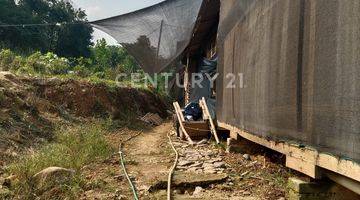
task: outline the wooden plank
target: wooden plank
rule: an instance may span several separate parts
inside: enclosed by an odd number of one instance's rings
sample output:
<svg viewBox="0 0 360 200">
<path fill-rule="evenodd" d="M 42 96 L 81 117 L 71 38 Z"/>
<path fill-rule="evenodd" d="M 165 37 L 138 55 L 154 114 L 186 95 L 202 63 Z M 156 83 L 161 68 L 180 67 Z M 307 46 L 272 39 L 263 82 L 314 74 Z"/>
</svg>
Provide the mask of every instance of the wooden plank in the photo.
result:
<svg viewBox="0 0 360 200">
<path fill-rule="evenodd" d="M 184 125 L 184 126 L 187 132 L 190 136 L 190 137 L 201 138 L 206 138 L 211 131 L 207 122 L 205 121 L 193 121 L 189 122 L 185 122 Z"/>
<path fill-rule="evenodd" d="M 344 176 L 337 174 L 336 173 L 327 171 L 325 174 L 326 176 L 332 180 L 340 185 L 345 186 L 343 187 L 347 188 L 357 194 L 360 195 L 360 182 L 358 182 L 354 180 Z M 349 197 L 346 199 L 360 199 L 358 198 L 349 198 Z"/>
<path fill-rule="evenodd" d="M 212 130 L 210 130 L 207 122 L 205 121 L 192 121 L 190 122 L 185 122 L 184 125 L 185 128 L 189 128 L 196 129 L 204 131 L 206 131 L 210 132 Z"/>
<path fill-rule="evenodd" d="M 360 164 L 354 161 L 348 160 L 343 159 L 336 156 L 320 152 L 315 149 L 307 147 L 300 147 L 296 145 L 283 142 L 278 142 L 270 140 L 257 136 L 225 123 L 218 121 L 218 126 L 229 130 L 235 132 L 242 137 L 246 139 L 261 145 L 279 152 L 286 155 L 289 159 L 293 158 L 300 162 L 305 162 L 331 171 L 337 173 L 354 180 L 360 182 Z M 290 168 L 297 170 L 303 173 L 309 173 L 305 171 L 307 170 L 300 171 L 302 169 L 295 169 L 296 167 L 290 164 Z"/>
<path fill-rule="evenodd" d="M 200 101 L 199 103 L 203 110 L 203 113 L 209 121 L 210 123 L 211 132 L 214 136 L 217 143 L 218 144 L 220 144 L 220 141 L 218 137 L 215 125 L 213 120 L 211 116 L 207 105 L 206 102 L 205 98 L 203 97 Z"/>
<path fill-rule="evenodd" d="M 182 113 L 179 105 L 178 102 L 174 102 L 173 104 L 176 114 L 177 115 L 180 126 L 181 129 L 186 138 L 189 142 L 190 144 L 194 144 L 194 143 L 191 138 L 186 131 L 184 127 L 184 121 L 185 123 L 184 117 Z"/>
<path fill-rule="evenodd" d="M 185 122 L 185 119 L 180 107 L 179 103 L 178 102 L 174 102 L 174 107 L 176 112 L 177 110 L 177 114 L 179 114 L 180 120 L 183 122 Z"/>
<path fill-rule="evenodd" d="M 299 171 L 305 174 L 310 177 L 314 178 L 315 179 L 320 179 L 321 177 L 321 173 L 319 167 L 312 163 L 307 162 L 306 160 L 302 160 L 294 157 L 288 156 L 286 158 L 286 167 L 288 167 L 297 171 Z"/>
</svg>

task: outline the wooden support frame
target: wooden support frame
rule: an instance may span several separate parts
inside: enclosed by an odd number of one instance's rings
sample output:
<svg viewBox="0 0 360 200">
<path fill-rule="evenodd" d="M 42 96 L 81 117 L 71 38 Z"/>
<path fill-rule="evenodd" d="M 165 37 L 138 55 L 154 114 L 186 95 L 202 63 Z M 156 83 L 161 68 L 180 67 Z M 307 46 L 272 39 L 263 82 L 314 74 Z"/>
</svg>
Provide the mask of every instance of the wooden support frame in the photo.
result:
<svg viewBox="0 0 360 200">
<path fill-rule="evenodd" d="M 321 178 L 321 168 L 328 170 L 349 178 L 358 182 L 360 182 L 360 164 L 353 161 L 348 160 L 340 158 L 336 156 L 320 152 L 314 149 L 310 148 L 304 148 L 289 143 L 283 142 L 278 142 L 270 140 L 257 136 L 225 123 L 218 121 L 218 126 L 226 129 L 231 132 L 236 133 L 240 136 L 246 139 L 286 155 L 287 159 L 286 163 L 287 167 L 291 168 L 297 171 L 299 171 L 313 178 Z"/>
<path fill-rule="evenodd" d="M 180 106 L 178 102 L 174 102 L 173 105 L 179 122 L 180 126 L 181 129 L 186 138 L 190 144 L 194 144 L 193 140 L 191 138 L 188 134 L 184 126 L 185 119 L 182 113 Z"/>
<path fill-rule="evenodd" d="M 199 101 L 200 107 L 201 107 L 203 111 L 204 119 L 208 119 L 209 120 L 211 133 L 213 134 L 215 139 L 218 145 L 219 143 L 220 145 L 220 141 L 218 137 L 215 124 L 210 114 L 208 107 L 206 103 L 206 99 L 204 97 Z"/>
</svg>

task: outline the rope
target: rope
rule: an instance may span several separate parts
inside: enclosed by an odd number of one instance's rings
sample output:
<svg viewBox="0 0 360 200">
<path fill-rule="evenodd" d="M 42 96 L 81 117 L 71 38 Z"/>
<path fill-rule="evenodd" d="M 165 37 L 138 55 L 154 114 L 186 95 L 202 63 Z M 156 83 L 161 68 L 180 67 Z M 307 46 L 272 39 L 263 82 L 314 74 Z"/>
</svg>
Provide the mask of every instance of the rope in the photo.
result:
<svg viewBox="0 0 360 200">
<path fill-rule="evenodd" d="M 67 22 L 49 23 L 41 23 L 23 24 L 12 24 L 0 23 L 0 28 L 15 27 L 23 27 L 23 28 L 27 27 L 46 26 L 54 26 L 73 25 L 86 25 L 84 24 L 90 25 L 94 27 L 93 22 L 89 22 L 85 21 L 83 22 Z M 130 25 L 125 26 L 113 24 L 102 24 L 102 26 L 111 27 L 118 27 L 126 28 L 138 27 L 134 25 L 128 26 Z M 174 25 L 164 23 L 163 25 L 175 28 L 189 29 L 189 27 Z M 157 28 L 151 32 L 154 32 L 158 30 L 158 28 Z"/>
<path fill-rule="evenodd" d="M 26 27 L 43 26 L 54 26 L 71 25 L 88 24 L 90 23 L 88 22 L 65 22 L 61 23 L 45 23 L 29 24 L 0 24 L 0 27 Z"/>
<path fill-rule="evenodd" d="M 171 200 L 171 182 L 172 176 L 177 165 L 179 155 L 177 151 L 172 142 L 170 135 L 168 133 L 169 142 L 176 155 L 175 162 L 174 160 L 174 165 L 172 167 L 169 172 L 168 180 L 167 191 L 167 200 Z"/>
<path fill-rule="evenodd" d="M 128 181 L 130 186 L 135 200 L 137 200 L 139 199 L 138 196 L 136 189 L 127 172 L 124 161 L 124 153 L 122 151 L 122 147 L 124 143 L 129 141 L 134 138 L 140 135 L 141 133 L 140 131 L 139 133 L 135 135 L 130 137 L 126 140 L 120 143 L 119 148 L 120 162 L 124 173 Z"/>
</svg>

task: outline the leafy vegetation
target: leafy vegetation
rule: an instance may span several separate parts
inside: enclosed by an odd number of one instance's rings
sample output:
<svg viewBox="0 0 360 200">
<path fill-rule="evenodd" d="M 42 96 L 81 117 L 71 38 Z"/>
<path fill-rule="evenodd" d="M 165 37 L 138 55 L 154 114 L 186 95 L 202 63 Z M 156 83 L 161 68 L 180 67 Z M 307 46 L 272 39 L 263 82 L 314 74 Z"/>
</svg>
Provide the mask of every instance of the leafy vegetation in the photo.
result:
<svg viewBox="0 0 360 200">
<path fill-rule="evenodd" d="M 71 180 L 65 185 L 59 185 L 59 191 L 64 195 L 57 195 L 59 196 L 76 197 L 77 192 L 85 185 L 80 173 L 82 167 L 90 163 L 103 160 L 109 157 L 113 153 L 113 149 L 107 142 L 105 138 L 104 126 L 99 123 L 94 124 L 88 124 L 62 129 L 57 132 L 57 136 L 54 142 L 44 146 L 38 151 L 32 154 L 23 156 L 15 163 L 11 165 L 7 168 L 8 173 L 15 175 L 19 181 L 14 184 L 11 189 L 15 192 L 15 194 L 24 199 L 34 198 L 37 192 L 32 186 L 32 176 L 43 169 L 53 166 L 62 167 L 75 170 L 76 172 L 75 178 Z"/>
<path fill-rule="evenodd" d="M 11 71 L 18 74 L 29 75 L 47 75 L 51 76 L 62 75 L 75 75 L 82 78 L 94 76 L 103 79 L 115 80 L 117 74 L 122 73 L 129 74 L 135 72 L 141 72 L 140 68 L 132 57 L 120 46 L 108 46 L 104 40 L 99 40 L 95 46 L 91 48 L 91 54 L 89 58 L 80 57 L 78 58 L 70 58 L 60 57 L 54 53 L 50 52 L 44 54 L 38 51 L 28 56 L 23 56 L 17 55 L 12 51 L 8 49 L 0 50 L 0 69 L 4 71 Z"/>
<path fill-rule="evenodd" d="M 141 69 L 132 56 L 130 56 L 124 48 L 120 46 L 109 46 L 104 39 L 98 41 L 94 47 L 91 47 L 91 54 L 89 58 L 80 57 L 78 58 L 69 58 L 61 57 L 51 52 L 46 53 L 36 52 L 28 56 L 17 55 L 16 53 L 8 49 L 0 50 L 0 70 L 6 71 L 10 71 L 16 74 L 21 75 L 35 76 L 48 78 L 52 77 L 56 77 L 64 79 L 81 79 L 89 81 L 93 83 L 103 83 L 109 86 L 115 87 L 118 80 L 122 85 L 150 89 L 166 97 L 166 91 L 165 84 L 166 78 L 159 75 L 157 78 L 157 86 L 155 87 L 150 86 L 150 81 L 146 81 L 145 79 L 150 77 Z M 131 73 L 137 73 L 138 78 L 138 82 L 131 82 Z M 121 79 L 117 80 L 119 74 L 126 75 L 121 77 Z"/>
<path fill-rule="evenodd" d="M 84 79 L 94 82 L 106 83 L 113 86 L 119 74 L 125 74 L 128 76 L 122 76 L 120 81 L 123 85 L 139 87 L 148 86 L 145 80 L 146 75 L 140 68 L 134 59 L 120 46 L 109 46 L 104 39 L 97 41 L 95 45 L 91 42 L 93 30 L 87 22 L 87 17 L 84 11 L 80 9 L 75 9 L 68 1 L 62 0 L 0 0 L 0 33 L 0 70 L 13 72 L 17 74 L 33 76 Z M 165 94 L 165 80 L 162 76 L 158 81 L 158 86 L 150 88 L 161 94 Z M 128 48 L 144 51 L 144 55 L 148 55 L 150 60 L 155 50 L 143 48 L 141 46 L 129 46 Z M 130 80 L 130 73 L 138 73 L 139 81 L 134 85 Z M 138 42 L 146 46 L 150 42 L 142 37 Z M 25 26 L 11 26 L 23 24 Z"/>
</svg>

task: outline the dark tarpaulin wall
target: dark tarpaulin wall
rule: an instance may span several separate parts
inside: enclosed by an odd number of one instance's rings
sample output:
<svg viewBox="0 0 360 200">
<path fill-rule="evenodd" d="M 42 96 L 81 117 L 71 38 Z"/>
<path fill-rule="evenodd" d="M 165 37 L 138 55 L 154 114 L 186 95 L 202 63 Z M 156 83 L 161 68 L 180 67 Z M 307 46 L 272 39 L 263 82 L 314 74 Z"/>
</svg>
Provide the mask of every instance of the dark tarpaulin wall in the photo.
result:
<svg viewBox="0 0 360 200">
<path fill-rule="evenodd" d="M 160 72 L 175 60 L 184 50 L 187 46 L 192 36 L 193 31 L 203 0 L 168 0 L 153 6 L 127 14 L 102 20 L 91 22 L 93 26 L 113 36 L 138 62 L 145 72 L 152 74 Z"/>
<path fill-rule="evenodd" d="M 217 87 L 217 114 L 218 120 L 260 136 L 277 140 L 293 140 L 316 148 L 321 151 L 327 152 L 360 162 L 360 31 L 360 1 L 354 0 L 316 0 L 222 0 L 219 30 L 219 70 L 220 74 Z M 240 88 L 240 81 L 235 81 L 236 88 L 227 88 L 228 81 L 227 73 L 243 73 L 243 88 Z"/>
</svg>

